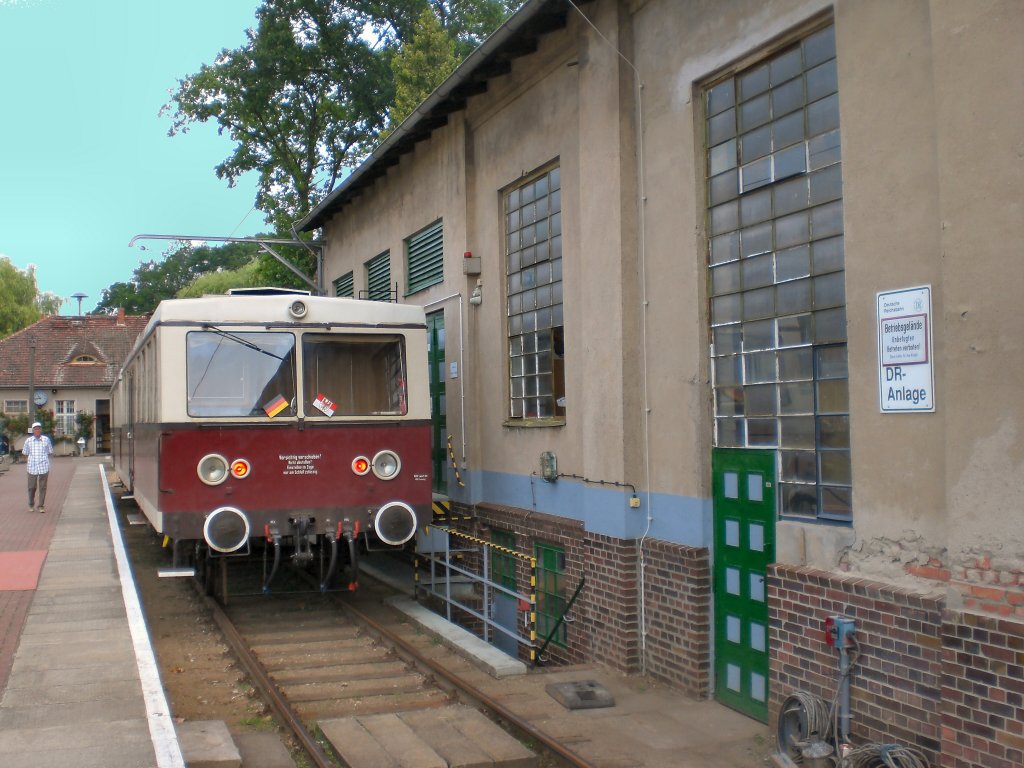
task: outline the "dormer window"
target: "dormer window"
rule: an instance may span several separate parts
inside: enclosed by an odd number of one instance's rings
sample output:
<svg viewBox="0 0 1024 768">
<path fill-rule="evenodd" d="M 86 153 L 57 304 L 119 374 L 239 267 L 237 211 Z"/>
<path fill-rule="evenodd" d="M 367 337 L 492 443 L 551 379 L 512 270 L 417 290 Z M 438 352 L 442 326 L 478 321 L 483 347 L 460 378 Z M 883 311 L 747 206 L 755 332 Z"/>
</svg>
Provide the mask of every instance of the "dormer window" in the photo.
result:
<svg viewBox="0 0 1024 768">
<path fill-rule="evenodd" d="M 83 354 L 77 356 L 71 360 L 71 365 L 93 365 L 100 362 L 96 357 L 87 354 Z"/>
</svg>

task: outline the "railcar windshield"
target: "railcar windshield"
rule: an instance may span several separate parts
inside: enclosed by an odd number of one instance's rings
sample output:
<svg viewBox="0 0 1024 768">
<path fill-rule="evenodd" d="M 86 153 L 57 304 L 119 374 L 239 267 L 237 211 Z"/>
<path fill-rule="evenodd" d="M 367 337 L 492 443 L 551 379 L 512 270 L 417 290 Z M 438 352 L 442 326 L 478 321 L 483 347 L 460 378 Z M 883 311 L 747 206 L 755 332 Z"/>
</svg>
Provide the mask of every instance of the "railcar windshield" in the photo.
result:
<svg viewBox="0 0 1024 768">
<path fill-rule="evenodd" d="M 212 328 L 208 330 L 188 332 L 186 343 L 186 366 L 188 414 L 193 417 L 275 417 L 295 415 L 295 340 L 293 334 L 281 332 L 235 332 Z"/>
<path fill-rule="evenodd" d="M 337 416 L 403 415 L 407 412 L 406 369 L 404 338 L 399 335 L 348 335 L 307 333 L 302 337 L 304 416 L 327 418 Z"/>
</svg>

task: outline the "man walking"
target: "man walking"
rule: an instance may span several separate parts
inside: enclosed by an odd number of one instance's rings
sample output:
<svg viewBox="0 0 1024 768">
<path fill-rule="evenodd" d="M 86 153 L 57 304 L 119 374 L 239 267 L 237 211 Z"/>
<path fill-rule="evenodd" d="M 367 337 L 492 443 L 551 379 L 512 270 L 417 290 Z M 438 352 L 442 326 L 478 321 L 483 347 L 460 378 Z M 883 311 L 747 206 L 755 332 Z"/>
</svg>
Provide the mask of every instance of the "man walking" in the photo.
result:
<svg viewBox="0 0 1024 768">
<path fill-rule="evenodd" d="M 23 454 L 27 457 L 27 466 L 29 513 L 33 513 L 35 509 L 36 493 L 38 488 L 38 509 L 39 513 L 45 513 L 45 499 L 48 475 L 50 468 L 50 457 L 53 453 L 53 447 L 49 437 L 42 434 L 42 425 L 35 421 L 32 425 L 32 434 L 26 441 L 22 450 Z"/>
</svg>

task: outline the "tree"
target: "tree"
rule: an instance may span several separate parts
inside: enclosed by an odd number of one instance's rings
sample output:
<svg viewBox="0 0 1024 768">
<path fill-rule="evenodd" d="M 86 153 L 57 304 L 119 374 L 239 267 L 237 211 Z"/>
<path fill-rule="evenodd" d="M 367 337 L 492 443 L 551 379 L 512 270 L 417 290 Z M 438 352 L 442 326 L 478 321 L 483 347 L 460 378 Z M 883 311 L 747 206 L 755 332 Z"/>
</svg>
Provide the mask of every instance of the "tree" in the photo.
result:
<svg viewBox="0 0 1024 768">
<path fill-rule="evenodd" d="M 231 185 L 244 173 L 257 170 L 259 177 L 256 204 L 280 232 L 287 232 L 292 223 L 306 213 L 325 192 L 333 187 L 345 167 L 352 165 L 365 154 L 382 127 L 385 110 L 392 97 L 389 54 L 402 27 L 408 24 L 398 11 L 409 2 L 339 2 L 335 0 L 265 0 L 257 12 L 257 29 L 247 31 L 248 41 L 239 49 L 222 51 L 212 65 L 204 65 L 199 72 L 179 81 L 179 86 L 165 110 L 175 110 L 170 135 L 185 132 L 191 123 L 213 121 L 238 144 L 233 153 L 214 170 Z"/>
<path fill-rule="evenodd" d="M 452 70 L 450 47 L 454 40 L 456 60 L 467 54 L 519 4 L 516 0 L 265 0 L 257 11 L 257 29 L 248 31 L 246 43 L 238 49 L 221 51 L 213 64 L 205 65 L 198 72 L 181 80 L 164 111 L 174 113 L 170 136 L 186 132 L 192 123 L 213 121 L 237 143 L 233 153 L 215 168 L 217 175 L 232 184 L 242 175 L 253 170 L 259 174 L 256 207 L 265 213 L 277 232 L 285 233 L 335 186 L 347 167 L 358 165 L 380 137 L 395 93 L 392 61 L 401 45 L 413 38 L 416 25 L 425 10 L 431 10 L 450 39 L 446 43 L 431 32 L 430 38 L 445 48 L 429 65 L 443 68 L 443 75 L 424 78 L 420 98 Z M 264 257 L 260 265 L 271 273 L 277 269 Z M 417 97 L 412 87 L 406 102 Z"/>
<path fill-rule="evenodd" d="M 5 256 L 0 256 L 0 337 L 5 337 L 30 325 L 40 319 L 41 313 L 37 303 L 38 293 L 35 275 L 35 268 L 31 265 L 24 271 L 19 269 Z"/>
<path fill-rule="evenodd" d="M 58 315 L 62 306 L 65 302 L 64 298 L 59 296 L 52 292 L 47 291 L 37 295 L 36 304 L 42 315 Z"/>
<path fill-rule="evenodd" d="M 261 285 L 257 273 L 258 260 L 254 260 L 239 268 L 207 273 L 199 276 L 176 294 L 178 298 L 196 298 L 208 295 L 225 294 L 229 290 L 233 288 L 256 287 Z"/>
<path fill-rule="evenodd" d="M 171 298 L 201 275 L 240 268 L 253 260 L 260 249 L 255 243 L 230 243 L 220 247 L 180 245 L 160 261 L 153 260 L 140 263 L 133 273 L 133 279 L 127 282 L 117 282 L 104 289 L 102 298 L 93 311 L 94 314 L 106 314 L 122 308 L 130 314 L 142 314 L 152 312 L 162 300 Z"/>
<path fill-rule="evenodd" d="M 393 130 L 455 69 L 459 62 L 456 52 L 456 40 L 445 31 L 432 7 L 426 7 L 421 13 L 414 26 L 412 36 L 393 59 L 392 67 L 395 89 L 394 100 L 388 112 L 389 127 Z"/>
</svg>

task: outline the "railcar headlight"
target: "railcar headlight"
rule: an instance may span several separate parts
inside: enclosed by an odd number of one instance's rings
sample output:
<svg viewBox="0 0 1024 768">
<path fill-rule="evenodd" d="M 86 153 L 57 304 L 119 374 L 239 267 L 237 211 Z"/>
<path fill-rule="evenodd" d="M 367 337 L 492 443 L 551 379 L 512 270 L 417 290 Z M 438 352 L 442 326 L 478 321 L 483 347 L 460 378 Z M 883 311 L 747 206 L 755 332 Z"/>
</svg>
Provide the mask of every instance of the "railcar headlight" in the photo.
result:
<svg viewBox="0 0 1024 768">
<path fill-rule="evenodd" d="M 371 468 L 370 462 L 368 458 L 364 456 L 357 456 L 352 462 L 352 470 L 356 475 L 363 476 L 369 473 Z"/>
<path fill-rule="evenodd" d="M 375 476 L 382 480 L 390 480 L 397 476 L 401 467 L 401 463 L 398 456 L 395 452 L 388 450 L 382 450 L 375 455 L 372 462 L 372 470 Z"/>
<path fill-rule="evenodd" d="M 410 540 L 415 534 L 417 526 L 417 518 L 415 512 L 409 505 L 399 501 L 392 501 L 380 508 L 374 518 L 373 527 L 379 539 L 387 544 L 398 546 L 403 544 Z"/>
<path fill-rule="evenodd" d="M 203 531 L 205 540 L 212 549 L 222 553 L 228 553 L 235 552 L 246 544 L 249 537 L 250 525 L 247 516 L 239 509 L 232 507 L 220 507 L 211 513 L 205 520 Z"/>
<path fill-rule="evenodd" d="M 214 486 L 221 484 L 227 479 L 229 472 L 229 466 L 227 460 L 222 456 L 218 454 L 208 454 L 199 461 L 197 468 L 197 473 L 201 481 L 207 485 Z"/>
<path fill-rule="evenodd" d="M 237 459 L 231 462 L 230 470 L 233 477 L 237 479 L 242 479 L 248 477 L 251 471 L 251 465 L 249 461 L 245 459 Z"/>
</svg>

